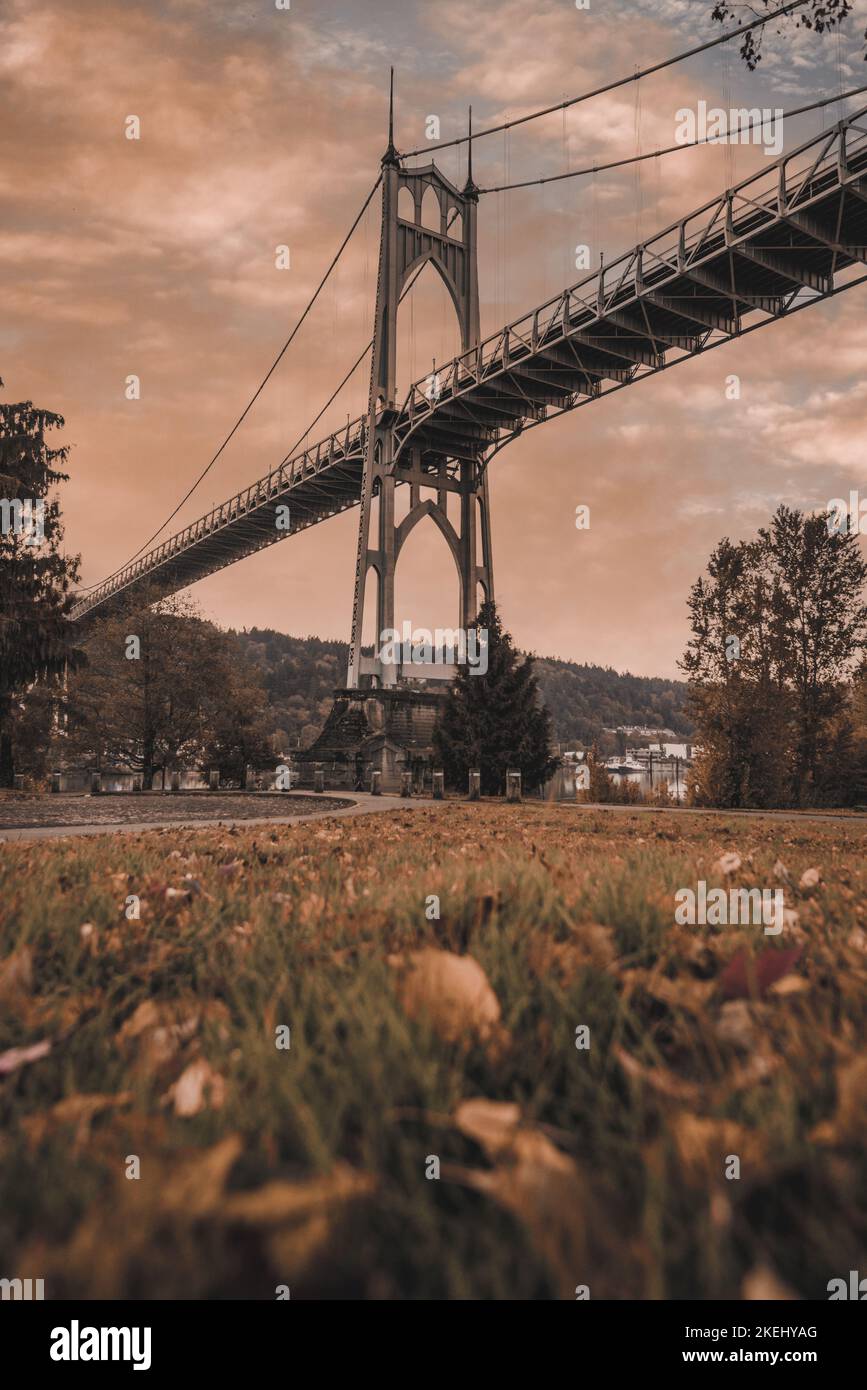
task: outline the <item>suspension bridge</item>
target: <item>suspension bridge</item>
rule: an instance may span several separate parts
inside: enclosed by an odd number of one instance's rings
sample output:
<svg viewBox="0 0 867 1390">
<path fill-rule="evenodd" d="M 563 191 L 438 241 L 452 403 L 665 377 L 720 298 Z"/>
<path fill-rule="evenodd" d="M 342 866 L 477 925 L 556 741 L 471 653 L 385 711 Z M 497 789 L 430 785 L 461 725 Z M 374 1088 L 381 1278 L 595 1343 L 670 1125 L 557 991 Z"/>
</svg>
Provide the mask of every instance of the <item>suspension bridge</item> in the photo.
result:
<svg viewBox="0 0 867 1390">
<path fill-rule="evenodd" d="M 442 531 L 459 571 L 461 625 L 471 627 L 482 596 L 494 597 L 487 468 L 496 454 L 519 434 L 859 285 L 867 276 L 867 107 L 863 107 L 536 307 L 483 339 L 479 335 L 477 211 L 481 190 L 473 183 L 471 134 L 466 184 L 459 190 L 433 162 L 411 169 L 393 145 L 393 101 L 388 144 L 381 166 L 382 216 L 369 403 L 367 413 L 285 460 L 276 468 L 80 596 L 71 615 L 80 625 L 112 612 L 138 595 L 166 597 L 223 568 L 355 506 L 360 512 L 348 687 L 358 687 L 365 676 L 382 688 L 398 684 L 400 669 L 360 650 L 366 584 L 377 583 L 377 631 L 394 628 L 394 577 L 398 554 L 415 524 L 429 515 Z M 437 269 L 454 303 L 461 330 L 462 352 L 396 395 L 396 307 L 426 263 Z M 422 223 L 422 200 L 432 188 L 439 211 L 439 228 Z M 393 490 L 399 485 L 411 488 L 409 513 L 396 523 Z M 459 522 L 448 520 L 447 494 L 460 497 Z M 437 500 L 420 494 L 434 488 Z"/>
</svg>

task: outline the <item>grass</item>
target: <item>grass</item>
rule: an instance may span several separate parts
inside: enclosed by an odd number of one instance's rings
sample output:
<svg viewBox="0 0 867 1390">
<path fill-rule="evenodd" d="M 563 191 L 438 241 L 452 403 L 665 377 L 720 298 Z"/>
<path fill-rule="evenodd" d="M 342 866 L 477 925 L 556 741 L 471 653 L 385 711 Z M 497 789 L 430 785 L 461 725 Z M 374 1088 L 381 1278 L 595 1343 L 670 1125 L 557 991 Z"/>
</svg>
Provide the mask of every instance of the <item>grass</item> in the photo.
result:
<svg viewBox="0 0 867 1390">
<path fill-rule="evenodd" d="M 573 807 L 479 804 L 414 809 L 292 827 L 171 831 L 4 847 L 0 859 L 0 1226 L 0 1277 L 45 1277 L 48 1297 L 271 1298 L 282 1284 L 297 1298 L 563 1298 L 587 1284 L 592 1298 L 741 1298 L 770 1292 L 825 1299 L 827 1280 L 867 1266 L 867 872 L 860 824 L 581 811 Z M 785 933 L 766 938 L 759 927 L 676 927 L 673 893 L 698 881 L 776 888 L 780 861 L 789 875 Z M 408 983 L 428 970 L 431 948 L 478 961 L 500 1013 L 482 1020 L 472 987 L 447 1017 L 437 976 L 414 996 Z M 731 959 L 792 949 L 802 954 L 770 988 L 732 987 Z M 743 862 L 728 880 L 715 863 L 733 850 Z M 51 1049 L 30 1062 L 9 1051 L 40 1043 Z M 140 898 L 140 918 L 125 917 L 128 895 Z M 798 887 L 808 868 L 820 869 L 819 885 Z M 740 1158 L 740 1179 L 724 1176 L 730 1155 Z M 589 1027 L 590 1049 L 575 1048 L 580 1025 Z M 290 1028 L 290 1048 L 274 1045 L 279 1027 Z M 439 1159 L 439 1181 L 424 1174 Z"/>
</svg>

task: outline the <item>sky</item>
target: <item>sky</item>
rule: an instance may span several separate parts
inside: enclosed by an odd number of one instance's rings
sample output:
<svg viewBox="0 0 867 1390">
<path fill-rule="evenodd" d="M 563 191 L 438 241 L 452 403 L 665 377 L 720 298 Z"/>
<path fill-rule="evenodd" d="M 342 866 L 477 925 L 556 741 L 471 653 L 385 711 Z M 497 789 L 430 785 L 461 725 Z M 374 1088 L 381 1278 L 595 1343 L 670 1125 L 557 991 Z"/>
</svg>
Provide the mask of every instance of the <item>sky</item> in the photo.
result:
<svg viewBox="0 0 867 1390">
<path fill-rule="evenodd" d="M 228 432 L 282 346 L 373 185 L 386 144 L 388 67 L 395 66 L 397 148 L 424 147 L 429 116 L 439 117 L 442 140 L 464 134 L 469 103 L 477 129 L 563 100 L 713 37 L 712 0 L 551 0 L 290 0 L 108 0 L 0 0 L 0 369 L 4 400 L 31 400 L 64 416 L 70 478 L 62 490 L 67 550 L 81 554 L 82 584 L 95 584 L 128 560 L 166 520 Z M 496 594 L 504 623 L 522 649 L 649 675 L 675 676 L 687 637 L 686 596 L 718 540 L 750 538 L 782 501 L 811 511 L 854 489 L 867 497 L 867 321 L 863 287 L 528 432 L 499 452 L 490 467 Z M 867 0 L 860 0 L 841 37 L 769 25 L 758 70 L 750 75 L 731 43 L 602 97 L 477 143 L 473 175 L 482 187 L 604 162 L 673 144 L 678 109 L 697 106 L 791 108 L 867 82 L 863 45 Z M 480 199 L 479 247 L 483 337 L 578 279 L 576 246 L 609 260 L 771 160 L 759 145 L 722 145 L 649 160 L 638 167 Z M 160 540 L 275 467 L 298 441 L 371 335 L 380 213 L 376 197 L 321 298 L 237 435 Z M 358 514 L 354 509 L 199 582 L 188 594 L 218 624 L 349 639 Z M 432 628 L 457 622 L 457 577 L 437 527 L 427 521 L 414 530 L 397 569 L 397 619 Z M 403 304 L 399 321 L 399 391 L 461 346 L 444 288 L 430 270 Z M 311 443 L 366 408 L 367 367 L 359 371 L 308 439 Z M 786 151 L 839 119 L 838 104 L 785 122 Z M 446 175 L 464 182 L 464 149 L 436 156 Z M 575 529 L 576 507 L 590 507 L 590 528 Z M 727 377 L 740 377 L 740 399 L 728 399 Z M 137 375 L 141 398 L 127 399 L 126 382 Z M 288 269 L 277 268 L 279 246 L 289 247 Z"/>
</svg>

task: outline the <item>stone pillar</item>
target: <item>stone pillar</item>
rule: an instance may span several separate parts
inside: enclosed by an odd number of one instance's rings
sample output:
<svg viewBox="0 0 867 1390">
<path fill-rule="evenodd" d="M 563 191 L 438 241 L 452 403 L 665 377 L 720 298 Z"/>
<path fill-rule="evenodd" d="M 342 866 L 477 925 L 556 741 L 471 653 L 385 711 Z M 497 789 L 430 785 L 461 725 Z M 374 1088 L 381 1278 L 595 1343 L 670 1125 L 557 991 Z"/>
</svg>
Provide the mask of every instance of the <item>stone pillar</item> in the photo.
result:
<svg viewBox="0 0 867 1390">
<path fill-rule="evenodd" d="M 245 769 L 244 786 L 244 790 L 251 791 L 255 789 L 255 774 L 252 765 L 247 764 Z"/>
<path fill-rule="evenodd" d="M 512 769 L 508 769 L 506 775 L 506 800 L 509 802 L 520 802 L 522 799 L 521 778 L 521 774 L 520 770 Z"/>
<path fill-rule="evenodd" d="M 132 784 L 132 789 L 133 793 L 141 793 L 143 786 L 143 776 L 140 772 L 133 775 Z"/>
<path fill-rule="evenodd" d="M 97 795 L 101 794 L 101 772 L 92 769 L 90 779 L 90 795 Z"/>
<path fill-rule="evenodd" d="M 412 794 L 412 772 L 405 770 L 401 772 L 401 784 L 400 793 L 402 798 L 409 798 Z"/>
<path fill-rule="evenodd" d="M 53 771 L 51 774 L 50 789 L 51 793 L 60 793 L 61 789 L 61 779 L 62 775 L 60 771 Z"/>
<path fill-rule="evenodd" d="M 319 763 L 314 765 L 314 791 L 322 794 L 325 790 L 325 774 L 323 765 Z"/>
<path fill-rule="evenodd" d="M 172 793 L 178 793 L 180 790 L 180 772 L 176 770 L 173 770 L 170 775 L 170 789 Z"/>
<path fill-rule="evenodd" d="M 444 799 L 444 773 L 440 768 L 433 771 L 432 779 L 433 787 L 433 799 L 438 800 Z"/>
<path fill-rule="evenodd" d="M 219 769 L 211 768 L 208 773 L 208 785 L 210 791 L 218 791 L 220 784 L 220 773 Z"/>
<path fill-rule="evenodd" d="M 469 778 L 468 799 L 471 801 L 476 801 L 480 799 L 480 771 L 472 768 L 469 772 Z"/>
<path fill-rule="evenodd" d="M 373 770 L 371 773 L 371 781 L 370 790 L 372 795 L 377 796 L 381 795 L 381 774 L 380 770 Z"/>
</svg>

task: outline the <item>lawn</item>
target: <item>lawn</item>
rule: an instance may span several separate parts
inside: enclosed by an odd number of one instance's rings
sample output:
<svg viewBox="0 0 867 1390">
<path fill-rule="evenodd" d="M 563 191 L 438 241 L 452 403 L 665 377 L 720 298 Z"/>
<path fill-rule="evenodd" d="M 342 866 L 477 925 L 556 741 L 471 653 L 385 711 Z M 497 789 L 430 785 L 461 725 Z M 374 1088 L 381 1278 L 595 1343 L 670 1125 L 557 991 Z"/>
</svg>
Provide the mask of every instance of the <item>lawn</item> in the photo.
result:
<svg viewBox="0 0 867 1390">
<path fill-rule="evenodd" d="M 159 831 L 0 848 L 0 1277 L 44 1278 L 47 1298 L 457 1298 L 653 1298 L 827 1298 L 827 1281 L 867 1267 L 867 869 L 863 824 L 595 811 L 565 806 L 448 803 L 304 825 Z M 779 935 L 757 926 L 677 926 L 675 892 L 697 884 L 784 889 L 787 912 Z"/>
</svg>

